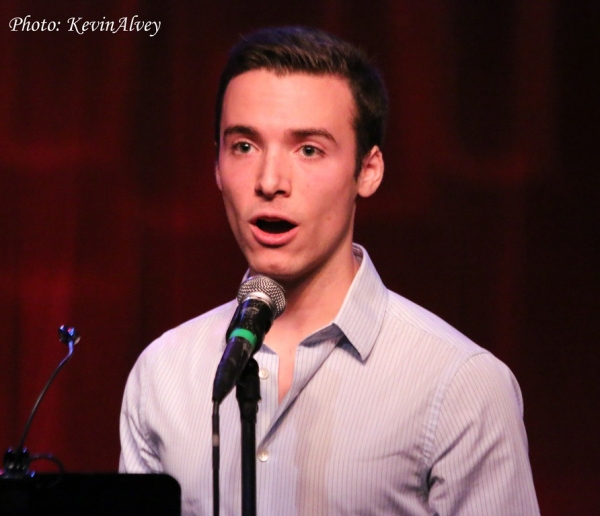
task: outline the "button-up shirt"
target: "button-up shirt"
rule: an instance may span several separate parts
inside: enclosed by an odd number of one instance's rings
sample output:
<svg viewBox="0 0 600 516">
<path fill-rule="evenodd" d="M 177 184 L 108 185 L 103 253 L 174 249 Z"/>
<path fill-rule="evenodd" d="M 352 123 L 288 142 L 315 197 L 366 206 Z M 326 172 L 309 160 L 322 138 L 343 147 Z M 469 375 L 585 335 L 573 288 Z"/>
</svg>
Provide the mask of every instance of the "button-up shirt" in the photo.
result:
<svg viewBox="0 0 600 516">
<path fill-rule="evenodd" d="M 503 363 L 433 314 L 385 288 L 365 250 L 356 244 L 353 251 L 362 262 L 339 312 L 330 324 L 304 339 L 297 348 L 292 385 L 282 402 L 278 403 L 278 355 L 269 348 L 268 339 L 255 356 L 258 363 L 262 398 L 257 417 L 257 513 L 264 515 L 486 515 L 511 516 L 539 514 L 528 456 L 521 392 L 513 375 Z M 173 475 L 182 486 L 182 510 L 185 515 L 212 515 L 212 486 L 211 395 L 215 371 L 225 348 L 225 333 L 237 305 L 233 301 L 165 333 L 141 354 L 127 382 L 121 417 L 121 472 L 143 473 L 162 472 Z M 230 394 L 220 407 L 221 515 L 241 514 L 240 416 L 235 394 Z"/>
</svg>

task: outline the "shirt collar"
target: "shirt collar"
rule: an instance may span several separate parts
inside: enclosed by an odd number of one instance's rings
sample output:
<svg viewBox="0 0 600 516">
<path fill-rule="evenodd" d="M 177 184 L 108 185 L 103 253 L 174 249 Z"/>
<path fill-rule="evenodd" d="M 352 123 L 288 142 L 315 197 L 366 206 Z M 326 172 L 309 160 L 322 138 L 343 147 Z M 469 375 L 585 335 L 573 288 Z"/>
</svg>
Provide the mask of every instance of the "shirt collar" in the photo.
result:
<svg viewBox="0 0 600 516">
<path fill-rule="evenodd" d="M 383 323 L 388 300 L 388 293 L 365 249 L 357 244 L 353 244 L 353 250 L 354 254 L 361 264 L 341 307 L 333 322 L 344 334 L 348 341 L 356 350 L 363 361 L 368 357 L 374 345 Z"/>
<path fill-rule="evenodd" d="M 318 342 L 326 338 L 333 338 L 340 330 L 348 341 L 355 349 L 363 362 L 368 357 L 374 345 L 383 323 L 388 300 L 388 293 L 377 272 L 365 248 L 353 242 L 353 254 L 361 264 L 347 293 L 341 308 L 331 324 L 309 337 L 308 341 L 314 340 Z M 248 268 L 245 275 L 243 281 L 247 280 L 250 272 Z"/>
</svg>

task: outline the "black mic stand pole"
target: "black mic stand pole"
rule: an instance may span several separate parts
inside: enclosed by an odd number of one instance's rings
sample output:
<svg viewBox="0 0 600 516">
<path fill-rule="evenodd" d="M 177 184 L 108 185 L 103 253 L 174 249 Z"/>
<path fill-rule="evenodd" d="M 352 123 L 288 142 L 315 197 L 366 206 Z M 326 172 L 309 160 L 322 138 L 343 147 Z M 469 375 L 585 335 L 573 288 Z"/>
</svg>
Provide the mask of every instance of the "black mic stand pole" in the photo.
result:
<svg viewBox="0 0 600 516">
<path fill-rule="evenodd" d="M 242 516 L 256 516 L 256 429 L 256 415 L 258 411 L 258 403 L 261 399 L 260 392 L 259 368 L 256 360 L 252 358 L 248 362 L 237 383 L 236 390 L 236 396 L 239 405 L 241 421 L 241 449 L 242 483 Z"/>
</svg>

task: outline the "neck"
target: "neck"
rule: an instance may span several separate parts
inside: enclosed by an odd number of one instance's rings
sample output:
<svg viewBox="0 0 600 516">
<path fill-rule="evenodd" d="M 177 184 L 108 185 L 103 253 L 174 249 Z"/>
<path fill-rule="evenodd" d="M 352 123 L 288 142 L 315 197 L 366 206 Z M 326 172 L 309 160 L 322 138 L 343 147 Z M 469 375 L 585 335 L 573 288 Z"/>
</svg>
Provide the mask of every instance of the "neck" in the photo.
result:
<svg viewBox="0 0 600 516">
<path fill-rule="evenodd" d="M 301 279 L 294 281 L 281 283 L 286 292 L 286 310 L 274 323 L 266 339 L 270 346 L 276 348 L 284 347 L 289 350 L 293 348 L 307 336 L 330 323 L 339 311 L 360 264 L 351 250 L 347 259 L 333 269 L 322 270 Z"/>
</svg>

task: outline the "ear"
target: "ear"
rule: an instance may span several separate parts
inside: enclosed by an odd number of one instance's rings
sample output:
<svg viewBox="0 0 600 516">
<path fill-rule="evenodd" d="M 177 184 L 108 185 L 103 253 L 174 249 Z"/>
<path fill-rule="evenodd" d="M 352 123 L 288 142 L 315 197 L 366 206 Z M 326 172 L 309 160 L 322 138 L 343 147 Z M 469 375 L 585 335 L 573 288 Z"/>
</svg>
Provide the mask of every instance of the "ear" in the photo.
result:
<svg viewBox="0 0 600 516">
<path fill-rule="evenodd" d="M 357 184 L 358 188 L 357 192 L 360 197 L 368 197 L 375 193 L 382 181 L 384 169 L 384 163 L 382 153 L 378 146 L 374 146 L 363 159 L 361 171 L 357 179 Z"/>
<path fill-rule="evenodd" d="M 221 190 L 222 192 L 222 186 L 221 177 L 218 160 L 219 159 L 215 160 L 215 177 L 216 183 L 220 191 Z"/>
</svg>

